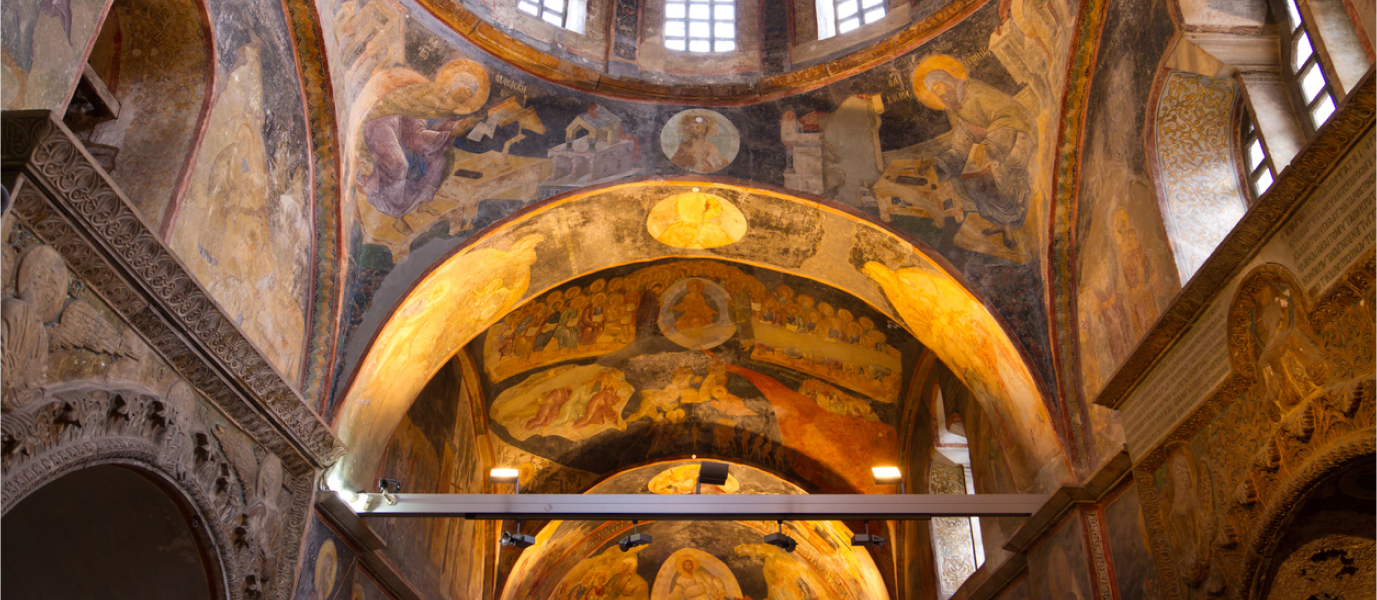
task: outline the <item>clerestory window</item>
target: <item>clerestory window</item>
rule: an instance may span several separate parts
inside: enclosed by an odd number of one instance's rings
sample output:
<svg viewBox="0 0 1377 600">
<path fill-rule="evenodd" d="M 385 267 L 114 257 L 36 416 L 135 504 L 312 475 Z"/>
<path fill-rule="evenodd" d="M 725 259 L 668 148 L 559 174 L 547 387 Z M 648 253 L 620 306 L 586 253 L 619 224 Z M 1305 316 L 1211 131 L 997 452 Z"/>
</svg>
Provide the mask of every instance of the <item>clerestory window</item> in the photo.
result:
<svg viewBox="0 0 1377 600">
<path fill-rule="evenodd" d="M 517 8 L 519 12 L 552 25 L 573 31 L 577 33 L 584 33 L 586 18 L 586 0 L 517 0 Z"/>
<path fill-rule="evenodd" d="M 1335 111 L 1335 96 L 1329 77 L 1313 42 L 1309 28 L 1296 0 L 1275 0 L 1283 6 L 1288 22 L 1284 29 L 1290 33 L 1284 38 L 1284 56 L 1288 57 L 1287 67 L 1293 78 L 1293 88 L 1298 97 L 1306 117 L 1307 124 L 1312 131 L 1320 128 Z"/>
<path fill-rule="evenodd" d="M 712 53 L 736 51 L 736 8 L 734 0 L 668 0 L 665 5 L 664 43 L 667 49 L 697 53 Z"/>
<path fill-rule="evenodd" d="M 1256 199 L 1265 193 L 1270 187 L 1274 181 L 1275 173 L 1271 160 L 1263 144 L 1250 112 L 1245 109 L 1241 110 L 1240 139 L 1243 156 L 1243 163 L 1246 168 L 1246 176 L 1252 198 Z"/>
<path fill-rule="evenodd" d="M 818 17 L 818 39 L 823 40 L 858 29 L 862 26 L 877 22 L 885 17 L 886 11 L 885 0 L 817 0 L 816 10 Z"/>
</svg>

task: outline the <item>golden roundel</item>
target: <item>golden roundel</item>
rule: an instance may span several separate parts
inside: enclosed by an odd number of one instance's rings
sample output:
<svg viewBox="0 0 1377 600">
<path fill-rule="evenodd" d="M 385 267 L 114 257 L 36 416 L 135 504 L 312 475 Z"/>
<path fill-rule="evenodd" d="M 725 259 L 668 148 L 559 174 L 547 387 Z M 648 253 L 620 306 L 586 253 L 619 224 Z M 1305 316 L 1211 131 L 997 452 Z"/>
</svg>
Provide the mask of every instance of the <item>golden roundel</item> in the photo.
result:
<svg viewBox="0 0 1377 600">
<path fill-rule="evenodd" d="M 719 196 L 693 191 L 669 196 L 657 203 L 651 210 L 647 220 L 647 230 L 657 240 L 667 245 L 688 249 L 703 249 L 719 247 L 737 242 L 745 235 L 747 228 L 746 220 L 740 210 L 729 201 Z"/>
<path fill-rule="evenodd" d="M 968 77 L 965 68 L 956 58 L 946 55 L 932 55 L 922 60 L 914 70 L 911 81 L 916 98 L 925 105 L 936 110 L 945 110 L 945 105 L 941 99 L 931 92 L 925 81 L 928 75 L 935 71 L 944 71 L 959 80 L 964 80 Z"/>
</svg>

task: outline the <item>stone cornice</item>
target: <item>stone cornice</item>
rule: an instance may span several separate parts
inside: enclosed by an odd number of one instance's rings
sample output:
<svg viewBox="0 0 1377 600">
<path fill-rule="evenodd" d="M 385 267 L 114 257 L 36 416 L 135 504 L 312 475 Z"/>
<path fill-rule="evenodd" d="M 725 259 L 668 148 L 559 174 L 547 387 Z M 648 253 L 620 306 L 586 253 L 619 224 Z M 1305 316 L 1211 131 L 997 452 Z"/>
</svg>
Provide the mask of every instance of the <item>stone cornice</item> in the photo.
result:
<svg viewBox="0 0 1377 600">
<path fill-rule="evenodd" d="M 1176 343 L 1181 336 L 1201 315 L 1210 303 L 1257 254 L 1266 242 L 1301 203 L 1308 198 L 1339 160 L 1373 125 L 1377 107 L 1373 69 L 1369 70 L 1335 114 L 1310 143 L 1277 178 L 1271 189 L 1256 201 L 1231 232 L 1219 245 L 1162 315 L 1096 398 L 1094 403 L 1113 408 L 1119 408 L 1151 369 Z"/>
<path fill-rule="evenodd" d="M 49 111 L 10 111 L 3 113 L 3 137 L 0 154 L 7 180 L 14 176 L 17 182 L 12 212 L 42 240 L 57 249 L 69 266 L 134 327 L 189 383 L 281 458 L 287 469 L 295 474 L 328 466 L 344 453 L 344 447 L 325 423 L 239 329 L 157 235 L 61 121 Z"/>
</svg>

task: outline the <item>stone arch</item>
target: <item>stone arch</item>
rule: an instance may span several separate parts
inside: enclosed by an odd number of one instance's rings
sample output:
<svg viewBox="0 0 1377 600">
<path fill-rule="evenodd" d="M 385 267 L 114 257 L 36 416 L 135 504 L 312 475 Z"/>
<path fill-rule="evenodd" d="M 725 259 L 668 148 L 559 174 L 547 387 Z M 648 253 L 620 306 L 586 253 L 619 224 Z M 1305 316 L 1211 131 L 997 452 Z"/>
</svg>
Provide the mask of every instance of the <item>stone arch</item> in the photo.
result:
<svg viewBox="0 0 1377 600">
<path fill-rule="evenodd" d="M 20 407 L 7 406 L 1 428 L 3 472 L 2 497 L 5 513 L 43 486 L 76 471 L 100 465 L 116 465 L 134 469 L 162 484 L 177 501 L 190 509 L 201 524 L 213 580 L 219 580 L 219 594 L 231 600 L 247 598 L 286 598 L 290 595 L 297 548 L 283 544 L 301 524 L 288 523 L 287 510 L 246 487 L 243 457 L 232 456 L 194 416 L 185 414 L 176 400 L 137 389 L 70 386 L 45 394 L 43 398 Z M 258 475 L 281 484 L 283 474 L 280 461 L 268 454 Z M 293 515 L 291 521 L 305 517 Z"/>
<path fill-rule="evenodd" d="M 390 434 L 426 382 L 457 350 L 520 303 L 560 283 L 611 266 L 668 257 L 708 257 L 772 268 L 847 291 L 903 324 L 959 377 L 987 407 L 1001 436 L 1000 445 L 1013 456 L 1021 491 L 1047 490 L 1060 483 L 1068 467 L 1040 387 L 1022 350 L 984 300 L 969 289 L 943 258 L 924 246 L 843 208 L 778 191 L 733 183 L 686 179 L 639 181 L 572 193 L 518 213 L 435 263 L 401 299 L 351 371 L 334 425 L 351 450 L 330 477 L 332 487 L 355 489 L 373 473 Z M 739 239 L 718 247 L 675 247 L 674 240 L 649 233 L 646 221 L 652 207 L 665 198 L 690 191 L 711 194 L 741 210 L 748 229 Z M 708 223 L 685 223 L 686 227 L 710 227 Z"/>
<path fill-rule="evenodd" d="M 1364 463 L 1372 461 L 1377 450 L 1370 429 L 1319 450 L 1306 461 L 1303 468 L 1285 482 L 1259 517 L 1257 531 L 1247 546 L 1242 570 L 1244 585 L 1237 593 L 1238 598 L 1259 598 L 1276 597 L 1268 594 L 1278 590 L 1270 589 L 1276 581 L 1269 581 L 1268 576 L 1278 563 L 1289 557 L 1276 555 L 1297 517 L 1322 485 L 1356 466 L 1360 468 Z M 1365 392 L 1371 402 L 1372 386 L 1368 385 L 1365 390 L 1355 390 L 1355 394 Z M 1369 570 L 1367 575 L 1358 574 L 1354 576 L 1371 581 Z M 1372 533 L 1366 529 L 1358 533 Z"/>
</svg>

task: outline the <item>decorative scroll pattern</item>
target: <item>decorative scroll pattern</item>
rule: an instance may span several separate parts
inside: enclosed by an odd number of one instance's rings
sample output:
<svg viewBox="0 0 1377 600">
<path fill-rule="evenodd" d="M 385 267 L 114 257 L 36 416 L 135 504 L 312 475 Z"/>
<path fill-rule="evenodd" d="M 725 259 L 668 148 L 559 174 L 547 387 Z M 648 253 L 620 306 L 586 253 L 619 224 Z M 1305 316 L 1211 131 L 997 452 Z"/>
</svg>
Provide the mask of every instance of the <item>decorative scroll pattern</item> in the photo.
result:
<svg viewBox="0 0 1377 600">
<path fill-rule="evenodd" d="M 1156 109 L 1156 154 L 1159 177 L 1165 197 L 1163 203 L 1167 231 L 1176 259 L 1181 281 L 1189 280 L 1244 214 L 1246 203 L 1232 149 L 1233 113 L 1237 92 L 1237 85 L 1229 78 L 1213 78 L 1191 73 L 1173 71 L 1166 76 Z"/>
<path fill-rule="evenodd" d="M 976 569 L 970 517 L 934 517 L 932 521 L 933 538 L 939 567 L 938 575 L 943 592 L 951 593 L 956 591 Z M 951 466 L 935 463 L 931 465 L 929 487 L 930 494 L 966 494 L 966 488 L 963 469 L 959 466 Z"/>
<path fill-rule="evenodd" d="M 287 600 L 292 590 L 293 576 L 312 492 L 312 475 L 284 476 L 279 460 L 270 454 L 259 460 L 251 448 L 196 421 L 194 407 L 134 390 L 63 390 L 44 397 L 42 401 L 7 412 L 0 426 L 0 464 L 3 470 L 3 505 L 7 511 L 37 489 L 73 471 L 102 464 L 130 465 L 152 472 L 170 483 L 195 509 L 197 521 L 205 523 L 212 554 L 219 564 L 231 600 L 268 598 Z"/>
<path fill-rule="evenodd" d="M 4 161 L 8 169 L 22 164 L 27 185 L 12 209 L 42 240 L 56 248 L 70 266 L 147 338 L 194 386 L 218 404 L 257 439 L 264 440 L 294 474 L 326 466 L 344 453 L 333 433 L 248 340 L 158 238 L 64 126 L 45 110 L 5 114 Z"/>
<path fill-rule="evenodd" d="M 1090 555 L 1094 568 L 1094 574 L 1097 595 L 1100 600 L 1114 600 L 1115 597 L 1112 590 L 1111 577 L 1106 549 L 1106 541 L 1103 536 L 1102 509 L 1084 509 L 1082 514 L 1089 540 Z"/>
</svg>

